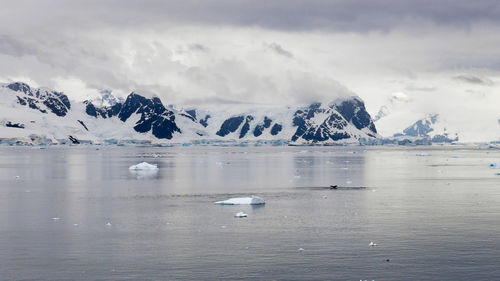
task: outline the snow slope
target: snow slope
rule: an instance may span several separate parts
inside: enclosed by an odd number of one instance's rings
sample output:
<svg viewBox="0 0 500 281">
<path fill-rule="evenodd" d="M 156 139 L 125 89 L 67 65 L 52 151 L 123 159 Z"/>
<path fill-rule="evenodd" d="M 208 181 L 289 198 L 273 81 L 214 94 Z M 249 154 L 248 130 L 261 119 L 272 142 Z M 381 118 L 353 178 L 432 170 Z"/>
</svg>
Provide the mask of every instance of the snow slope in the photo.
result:
<svg viewBox="0 0 500 281">
<path fill-rule="evenodd" d="M 327 104 L 316 103 L 304 106 L 271 106 L 255 108 L 228 105 L 223 108 L 177 108 L 173 106 L 166 107 L 159 98 L 154 96 L 148 97 L 133 92 L 124 100 L 117 99 L 108 91 L 102 91 L 102 99 L 86 101 L 69 101 L 66 95 L 49 89 L 36 89 L 20 82 L 0 85 L 0 141 L 11 143 L 52 143 L 56 144 L 73 143 L 118 143 L 122 142 L 179 143 L 198 141 L 237 142 L 280 141 L 302 144 L 318 144 L 357 143 L 360 138 L 375 138 L 379 136 L 372 120 L 366 110 L 362 101 L 357 97 L 346 98 Z"/>
</svg>

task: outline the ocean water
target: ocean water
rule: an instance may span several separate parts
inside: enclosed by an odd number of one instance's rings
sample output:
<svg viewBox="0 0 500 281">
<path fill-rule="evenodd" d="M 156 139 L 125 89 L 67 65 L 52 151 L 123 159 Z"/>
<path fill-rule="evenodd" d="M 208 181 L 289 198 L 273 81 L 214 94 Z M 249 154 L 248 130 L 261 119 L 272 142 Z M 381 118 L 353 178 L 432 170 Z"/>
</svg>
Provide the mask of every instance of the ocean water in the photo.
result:
<svg viewBox="0 0 500 281">
<path fill-rule="evenodd" d="M 376 148 L 372 147 L 176 147 L 162 148 L 140 147 L 0 147 L 0 280 L 500 280 L 500 174 L 500 169 L 489 168 L 490 163 L 500 162 L 500 151 L 455 147 Z M 212 203 L 230 197 L 257 195 L 267 200 L 264 206 L 219 206 Z M 139 173 L 129 171 L 128 167 L 143 161 L 158 164 L 159 172 Z M 248 218 L 234 218 L 238 211 L 247 212 Z M 343 188 L 329 190 L 329 185 L 338 185 Z"/>
</svg>

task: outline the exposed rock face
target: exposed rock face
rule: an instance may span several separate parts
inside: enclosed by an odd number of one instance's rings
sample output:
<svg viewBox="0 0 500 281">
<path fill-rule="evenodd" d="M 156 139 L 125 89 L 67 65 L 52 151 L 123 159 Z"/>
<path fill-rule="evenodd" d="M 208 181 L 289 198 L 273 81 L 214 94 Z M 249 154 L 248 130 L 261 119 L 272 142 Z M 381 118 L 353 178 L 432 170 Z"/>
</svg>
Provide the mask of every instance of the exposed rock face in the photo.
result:
<svg viewBox="0 0 500 281">
<path fill-rule="evenodd" d="M 117 103 L 112 106 L 100 108 L 95 107 L 92 102 L 86 101 L 86 112 L 89 116 L 107 118 L 117 116 L 121 121 L 126 122 L 132 114 L 140 114 L 140 119 L 135 124 L 134 129 L 138 132 L 143 133 L 151 131 L 154 136 L 160 139 L 172 139 L 174 132 L 182 133 L 175 123 L 175 114 L 164 107 L 160 99 L 156 97 L 149 99 L 135 93 L 130 93 L 124 103 Z"/>
<path fill-rule="evenodd" d="M 273 141 L 283 143 L 296 142 L 302 144 L 331 144 L 337 142 L 356 142 L 362 138 L 374 138 L 378 136 L 375 126 L 362 101 L 356 97 L 345 98 L 329 104 L 315 103 L 305 107 L 249 108 L 239 112 L 233 108 L 222 110 L 191 109 L 187 110 L 179 109 L 172 105 L 166 107 L 158 97 L 148 97 L 132 92 L 125 99 L 114 97 L 109 90 L 101 91 L 100 99 L 88 100 L 78 104 L 72 109 L 67 96 L 62 93 L 42 88 L 34 89 L 23 83 L 12 83 L 0 86 L 0 92 L 9 94 L 12 107 L 8 108 L 9 112 L 20 107 L 38 111 L 35 116 L 31 112 L 29 119 L 17 118 L 22 116 L 22 111 L 18 114 L 11 113 L 14 118 L 5 118 L 4 121 L 13 121 L 26 125 L 25 130 L 17 130 L 19 135 L 21 131 L 32 131 L 43 130 L 55 141 L 63 139 L 68 142 L 68 135 L 82 143 L 90 141 L 109 140 L 113 141 L 126 139 L 151 142 L 155 139 L 163 139 L 183 142 L 198 141 L 202 143 L 209 143 L 213 140 L 218 141 Z M 12 124 L 4 126 L 17 128 Z M 55 116 L 66 117 L 61 120 Z"/>
<path fill-rule="evenodd" d="M 274 124 L 271 130 L 271 135 L 273 135 L 274 136 L 279 134 L 282 130 L 282 125 L 277 123 L 275 124 Z"/>
<path fill-rule="evenodd" d="M 212 117 L 211 116 L 207 114 L 205 117 L 206 118 L 201 119 L 199 122 L 202 126 L 207 127 L 208 125 L 208 119 Z"/>
<path fill-rule="evenodd" d="M 292 141 L 296 141 L 302 139 L 309 142 L 316 143 L 330 140 L 335 141 L 352 138 L 359 138 L 359 129 L 367 135 L 371 137 L 376 137 L 377 131 L 370 116 L 366 110 L 363 102 L 354 96 L 352 99 L 336 102 L 329 106 L 325 106 L 320 103 L 312 103 L 309 107 L 295 111 L 293 121 L 293 125 L 297 127 L 296 133 L 292 136 Z"/>
<path fill-rule="evenodd" d="M 224 121 L 220 128 L 216 133 L 219 136 L 223 137 L 231 133 L 236 132 L 236 131 L 242 123 L 246 117 L 242 116 L 235 116 L 237 117 L 232 117 Z"/>
<path fill-rule="evenodd" d="M 338 104 L 334 104 L 333 108 L 337 110 L 347 122 L 352 123 L 356 128 L 361 130 L 366 128 L 371 132 L 374 137 L 377 132 L 374 122 L 369 114 L 366 110 L 364 103 L 360 99 L 356 97 L 352 97 L 351 99 L 342 101 Z"/>
<path fill-rule="evenodd" d="M 245 136 L 250 129 L 250 122 L 254 120 L 254 117 L 250 115 L 249 115 L 245 117 L 247 118 L 246 119 L 245 123 L 242 128 L 240 134 L 239 138 L 241 139 L 241 138 L 245 137 Z"/>
<path fill-rule="evenodd" d="M 47 113 L 49 111 L 57 115 L 62 117 L 66 115 L 69 110 L 71 109 L 71 105 L 67 96 L 63 93 L 41 88 L 39 89 L 33 89 L 28 85 L 24 83 L 19 82 L 15 82 L 5 86 L 13 91 L 18 92 L 17 98 L 20 105 L 28 106 L 29 108 L 37 110 L 43 113 Z"/>
<path fill-rule="evenodd" d="M 445 127 L 442 132 L 435 130 L 435 126 L 439 120 L 439 114 L 431 114 L 422 119 L 417 121 L 413 124 L 408 127 L 401 133 L 393 135 L 397 138 L 403 138 L 407 137 L 415 139 L 428 140 L 429 142 L 442 143 L 447 143 L 455 141 L 459 139 L 457 135 L 454 137 L 449 135 Z"/>
<path fill-rule="evenodd" d="M 260 137 L 258 136 L 262 135 L 263 131 L 271 126 L 272 122 L 272 119 L 271 119 L 266 116 L 265 115 L 263 123 L 257 125 L 254 130 L 254 133 L 253 133 L 255 137 Z"/>
</svg>

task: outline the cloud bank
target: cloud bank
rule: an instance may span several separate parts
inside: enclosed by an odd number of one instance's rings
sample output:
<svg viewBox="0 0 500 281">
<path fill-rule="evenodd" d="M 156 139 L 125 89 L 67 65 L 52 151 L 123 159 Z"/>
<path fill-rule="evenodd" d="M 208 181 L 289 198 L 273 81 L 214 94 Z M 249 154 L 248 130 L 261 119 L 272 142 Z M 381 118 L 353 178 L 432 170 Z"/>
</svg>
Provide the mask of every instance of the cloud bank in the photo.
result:
<svg viewBox="0 0 500 281">
<path fill-rule="evenodd" d="M 333 100 L 340 96 L 356 94 L 363 98 L 373 117 L 397 93 L 403 93 L 410 101 L 404 103 L 409 113 L 399 121 L 410 125 L 415 117 L 438 111 L 453 122 L 478 123 L 494 122 L 497 129 L 500 111 L 490 105 L 500 103 L 498 80 L 500 76 L 500 37 L 494 35 L 500 33 L 500 4 L 496 1 L 403 1 L 376 0 L 372 1 L 281 0 L 258 3 L 246 0 L 178 1 L 81 1 L 45 0 L 35 1 L 20 0 L 3 3 L 0 12 L 0 80 L 6 82 L 19 80 L 64 91 L 75 100 L 97 95 L 99 90 L 110 89 L 120 96 L 133 91 L 158 95 L 169 103 L 188 105 L 224 105 L 238 103 L 269 105 L 294 104 Z M 391 133 L 392 125 L 380 131 Z M 461 120 L 464 111 L 470 113 L 465 115 L 469 120 Z"/>
</svg>

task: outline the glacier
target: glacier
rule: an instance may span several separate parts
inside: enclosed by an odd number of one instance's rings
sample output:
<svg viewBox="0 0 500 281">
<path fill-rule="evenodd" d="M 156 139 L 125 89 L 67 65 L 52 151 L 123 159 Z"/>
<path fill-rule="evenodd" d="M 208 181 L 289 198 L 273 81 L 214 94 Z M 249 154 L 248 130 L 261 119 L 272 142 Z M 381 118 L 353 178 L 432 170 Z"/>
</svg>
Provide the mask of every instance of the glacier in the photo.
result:
<svg viewBox="0 0 500 281">
<path fill-rule="evenodd" d="M 373 139 L 379 137 L 374 122 L 366 110 L 364 103 L 359 97 L 355 96 L 336 99 L 330 103 L 315 103 L 297 106 L 281 106 L 271 105 L 254 108 L 229 105 L 223 108 L 181 107 L 167 105 L 158 96 L 146 96 L 132 91 L 125 99 L 113 97 L 111 90 L 101 90 L 101 97 L 82 101 L 70 101 L 66 94 L 46 88 L 34 88 L 22 82 L 0 84 L 0 144 L 9 145 L 52 145 L 57 144 L 74 145 L 91 144 L 114 145 L 155 145 L 168 146 L 174 144 L 224 145 L 321 145 L 358 144 L 361 139 Z"/>
</svg>

